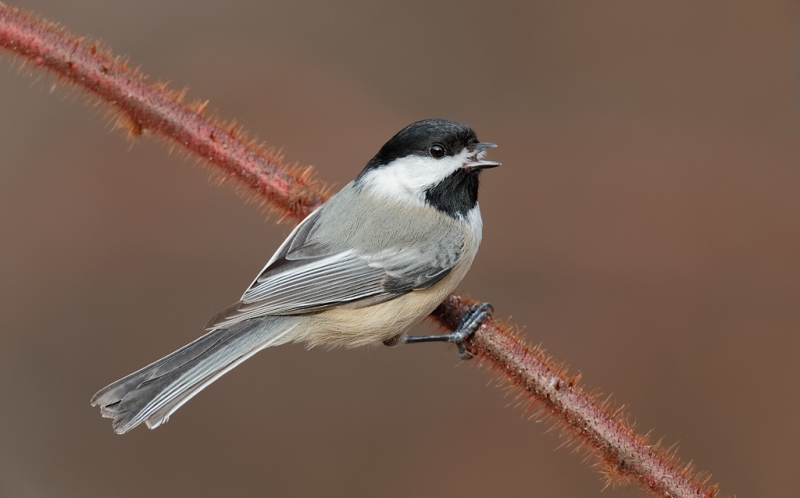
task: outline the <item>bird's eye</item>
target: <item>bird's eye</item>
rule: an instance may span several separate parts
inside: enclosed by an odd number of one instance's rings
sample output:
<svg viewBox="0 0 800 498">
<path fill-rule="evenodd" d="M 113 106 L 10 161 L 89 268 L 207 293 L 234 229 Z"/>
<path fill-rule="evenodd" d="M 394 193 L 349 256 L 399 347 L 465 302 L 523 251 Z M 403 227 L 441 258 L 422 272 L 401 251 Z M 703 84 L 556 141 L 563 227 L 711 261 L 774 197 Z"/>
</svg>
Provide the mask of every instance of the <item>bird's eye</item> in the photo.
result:
<svg viewBox="0 0 800 498">
<path fill-rule="evenodd" d="M 436 158 L 440 158 L 444 157 L 446 152 L 444 146 L 440 144 L 434 144 L 430 147 L 429 151 L 432 157 Z"/>
</svg>

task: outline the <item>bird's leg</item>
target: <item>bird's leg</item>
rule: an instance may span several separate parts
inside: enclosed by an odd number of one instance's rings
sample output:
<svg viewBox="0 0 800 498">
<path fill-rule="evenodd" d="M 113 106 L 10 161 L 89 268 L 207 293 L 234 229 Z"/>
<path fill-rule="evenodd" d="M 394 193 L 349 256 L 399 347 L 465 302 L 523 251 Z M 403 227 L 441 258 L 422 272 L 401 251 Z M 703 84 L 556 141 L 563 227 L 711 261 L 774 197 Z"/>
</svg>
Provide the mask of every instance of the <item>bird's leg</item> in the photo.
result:
<svg viewBox="0 0 800 498">
<path fill-rule="evenodd" d="M 469 311 L 462 317 L 456 330 L 447 334 L 442 334 L 422 336 L 410 335 L 404 335 L 399 338 L 394 338 L 384 342 L 386 345 L 395 345 L 399 343 L 442 342 L 452 342 L 456 344 L 458 348 L 459 354 L 462 359 L 470 359 L 473 355 L 466 350 L 463 343 L 467 338 L 475 332 L 485 318 L 491 315 L 493 308 L 489 302 L 471 307 Z"/>
</svg>

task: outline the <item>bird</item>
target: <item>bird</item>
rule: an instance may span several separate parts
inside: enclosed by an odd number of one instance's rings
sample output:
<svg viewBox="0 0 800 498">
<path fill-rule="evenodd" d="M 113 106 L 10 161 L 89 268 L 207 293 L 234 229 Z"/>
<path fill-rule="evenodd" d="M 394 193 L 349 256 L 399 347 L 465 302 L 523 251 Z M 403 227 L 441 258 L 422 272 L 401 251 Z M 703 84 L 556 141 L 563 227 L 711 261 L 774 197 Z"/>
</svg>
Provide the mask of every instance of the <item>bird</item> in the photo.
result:
<svg viewBox="0 0 800 498">
<path fill-rule="evenodd" d="M 497 145 L 479 141 L 474 130 L 462 123 L 440 119 L 426 119 L 409 124 L 387 141 L 356 177 L 295 227 L 237 302 L 218 313 L 207 323 L 205 335 L 147 366 L 116 381 L 97 392 L 91 399 L 92 406 L 100 406 L 102 417 L 111 418 L 113 431 L 122 435 L 144 422 L 151 430 L 160 426 L 182 405 L 221 376 L 265 348 L 292 342 L 305 342 L 309 347 L 319 345 L 352 347 L 381 342 L 391 346 L 408 343 L 437 341 L 456 342 L 462 359 L 470 357 L 462 343 L 492 311 L 489 303 L 474 306 L 452 333 L 423 336 L 409 335 L 405 332 L 429 314 L 454 290 L 474 261 L 482 236 L 482 222 L 478 200 L 480 172 L 501 165 L 484 159 L 486 152 Z"/>
</svg>

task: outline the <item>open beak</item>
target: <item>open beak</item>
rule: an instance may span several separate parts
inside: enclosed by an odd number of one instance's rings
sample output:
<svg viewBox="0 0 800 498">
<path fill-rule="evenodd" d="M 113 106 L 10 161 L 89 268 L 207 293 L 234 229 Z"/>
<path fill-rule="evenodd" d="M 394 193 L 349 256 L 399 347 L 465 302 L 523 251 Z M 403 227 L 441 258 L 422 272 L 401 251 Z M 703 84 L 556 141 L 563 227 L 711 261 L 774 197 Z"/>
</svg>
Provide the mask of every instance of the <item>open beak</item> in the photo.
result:
<svg viewBox="0 0 800 498">
<path fill-rule="evenodd" d="M 483 142 L 479 142 L 472 145 L 475 155 L 473 160 L 463 165 L 463 167 L 467 169 L 475 169 L 479 170 L 484 169 L 493 168 L 501 165 L 501 163 L 493 161 L 484 160 L 481 158 L 485 155 L 486 149 L 498 147 L 496 144 Z"/>
</svg>

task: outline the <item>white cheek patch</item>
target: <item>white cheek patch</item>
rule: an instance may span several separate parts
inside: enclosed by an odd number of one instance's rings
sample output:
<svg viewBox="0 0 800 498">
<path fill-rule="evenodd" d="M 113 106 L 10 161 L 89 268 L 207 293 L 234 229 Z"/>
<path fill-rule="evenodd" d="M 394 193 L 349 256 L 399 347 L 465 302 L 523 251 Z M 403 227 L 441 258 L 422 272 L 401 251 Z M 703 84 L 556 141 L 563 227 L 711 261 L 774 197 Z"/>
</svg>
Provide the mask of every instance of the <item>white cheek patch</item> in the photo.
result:
<svg viewBox="0 0 800 498">
<path fill-rule="evenodd" d="M 469 161 L 469 152 L 465 149 L 462 153 L 437 159 L 425 156 L 411 155 L 397 159 L 386 165 L 369 172 L 362 177 L 361 182 L 370 192 L 399 200 L 410 201 L 421 204 L 425 202 L 425 192 L 452 174 Z"/>
</svg>

